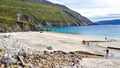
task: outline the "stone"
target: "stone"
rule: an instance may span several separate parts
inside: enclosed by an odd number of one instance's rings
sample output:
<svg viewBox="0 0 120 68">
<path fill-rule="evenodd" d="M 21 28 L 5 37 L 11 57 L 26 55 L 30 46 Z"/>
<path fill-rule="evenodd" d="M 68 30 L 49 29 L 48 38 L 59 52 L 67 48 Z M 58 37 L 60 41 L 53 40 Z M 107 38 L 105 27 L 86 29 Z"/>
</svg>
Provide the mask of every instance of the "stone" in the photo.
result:
<svg viewBox="0 0 120 68">
<path fill-rule="evenodd" d="M 53 48 L 54 47 L 50 46 L 46 48 L 49 50 L 53 50 Z"/>
<path fill-rule="evenodd" d="M 45 50 L 45 51 L 42 52 L 45 54 L 49 54 L 49 52 Z"/>
</svg>

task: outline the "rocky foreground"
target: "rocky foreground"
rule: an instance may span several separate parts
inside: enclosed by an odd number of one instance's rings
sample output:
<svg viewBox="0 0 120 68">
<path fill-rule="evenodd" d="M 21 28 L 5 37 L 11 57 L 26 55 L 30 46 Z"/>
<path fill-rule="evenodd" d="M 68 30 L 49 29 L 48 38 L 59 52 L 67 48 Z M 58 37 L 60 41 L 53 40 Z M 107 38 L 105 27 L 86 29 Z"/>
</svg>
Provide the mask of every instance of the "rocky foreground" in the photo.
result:
<svg viewBox="0 0 120 68">
<path fill-rule="evenodd" d="M 103 56 L 88 53 L 84 52 L 78 52 L 80 51 L 66 53 L 62 51 L 57 51 L 51 52 L 45 51 L 38 54 L 27 54 L 27 53 L 23 51 L 24 52 L 20 52 L 16 55 L 9 56 L 5 57 L 7 56 L 2 56 L 0 57 L 0 61 L 1 65 L 0 63 L 0 68 L 4 68 L 8 67 L 13 68 L 18 68 L 22 67 L 27 68 L 69 68 L 73 65 L 71 64 L 75 64 L 76 67 L 79 68 L 81 67 L 86 68 L 82 65 L 81 64 L 82 58 L 90 57 L 99 58 Z"/>
<path fill-rule="evenodd" d="M 78 68 L 118 68 L 120 67 L 119 63 L 120 65 L 120 60 L 118 59 L 107 59 L 102 56 L 98 55 L 93 55 L 88 53 L 76 51 L 77 52 L 72 52 L 66 53 L 61 51 L 57 51 L 51 52 L 43 51 L 45 52 L 42 52 L 38 54 L 28 54 L 24 52 L 19 53 L 19 55 L 14 55 L 11 57 L 4 57 L 0 56 L 0 68 L 71 68 L 72 64 L 75 64 L 75 67 Z"/>
</svg>

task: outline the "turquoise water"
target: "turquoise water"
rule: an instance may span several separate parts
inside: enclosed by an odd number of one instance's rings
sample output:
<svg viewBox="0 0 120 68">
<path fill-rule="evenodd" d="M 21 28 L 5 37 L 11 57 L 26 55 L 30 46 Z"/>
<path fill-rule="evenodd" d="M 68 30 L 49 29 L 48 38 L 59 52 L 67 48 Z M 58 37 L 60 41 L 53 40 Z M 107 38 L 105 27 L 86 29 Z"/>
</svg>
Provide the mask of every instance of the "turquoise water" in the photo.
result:
<svg viewBox="0 0 120 68">
<path fill-rule="evenodd" d="M 76 26 L 62 27 L 51 27 L 50 29 L 55 32 L 68 33 L 76 34 L 87 35 L 96 36 L 105 37 L 116 38 L 120 38 L 120 25 L 95 25 L 91 26 Z"/>
</svg>

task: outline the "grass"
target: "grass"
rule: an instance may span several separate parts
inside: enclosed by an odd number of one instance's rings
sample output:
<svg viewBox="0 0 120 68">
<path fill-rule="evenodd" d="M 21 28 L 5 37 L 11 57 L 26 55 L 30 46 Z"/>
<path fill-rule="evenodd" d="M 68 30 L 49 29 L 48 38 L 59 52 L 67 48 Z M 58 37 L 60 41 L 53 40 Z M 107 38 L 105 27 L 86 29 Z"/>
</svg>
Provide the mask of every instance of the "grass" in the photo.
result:
<svg viewBox="0 0 120 68">
<path fill-rule="evenodd" d="M 2 3 L 2 7 L 1 5 L 0 8 L 1 12 L 0 10 L 0 16 L 5 16 L 10 17 L 15 19 L 16 18 L 16 14 L 19 13 L 20 13 L 27 16 L 37 20 L 41 20 L 52 21 L 58 21 L 63 22 L 64 21 L 63 18 L 64 20 L 64 15 L 60 15 L 64 12 L 62 10 L 58 8 L 51 5 L 44 4 L 40 3 L 27 2 L 23 2 L 9 1 L 9 0 L 3 4 Z M 69 16 L 68 19 L 69 21 Z"/>
<path fill-rule="evenodd" d="M 58 6 L 56 6 L 48 4 L 43 3 L 29 2 L 25 2 L 18 0 L 20 1 L 16 0 L 1 0 L 0 3 L 0 23 L 6 23 L 10 26 L 8 27 L 13 27 L 14 24 L 15 26 L 15 22 L 17 19 L 17 13 L 21 13 L 22 14 L 22 18 L 21 21 L 23 22 L 27 22 L 28 24 L 32 24 L 31 23 L 36 26 L 37 24 L 38 26 L 38 23 L 52 22 L 53 23 L 63 23 L 76 24 L 76 21 L 78 24 L 78 22 L 84 25 L 85 24 L 89 24 L 86 21 L 87 19 L 75 12 L 67 8 L 62 7 Z M 28 21 L 28 19 L 29 18 L 33 21 Z"/>
</svg>

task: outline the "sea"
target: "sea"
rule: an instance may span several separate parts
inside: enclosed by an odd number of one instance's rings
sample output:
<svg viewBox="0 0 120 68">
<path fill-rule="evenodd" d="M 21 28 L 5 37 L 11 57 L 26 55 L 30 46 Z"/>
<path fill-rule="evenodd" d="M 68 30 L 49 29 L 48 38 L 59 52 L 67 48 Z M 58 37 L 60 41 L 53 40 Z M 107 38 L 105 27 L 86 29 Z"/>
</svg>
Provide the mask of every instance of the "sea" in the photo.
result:
<svg viewBox="0 0 120 68">
<path fill-rule="evenodd" d="M 49 29 L 54 32 L 67 33 L 74 34 L 85 35 L 94 36 L 103 37 L 116 38 L 120 39 L 120 25 L 93 25 L 89 26 L 74 26 L 60 27 L 50 27 Z"/>
</svg>

